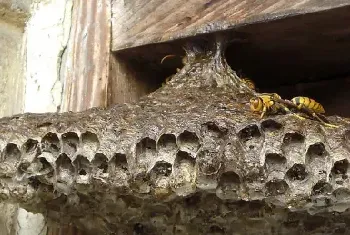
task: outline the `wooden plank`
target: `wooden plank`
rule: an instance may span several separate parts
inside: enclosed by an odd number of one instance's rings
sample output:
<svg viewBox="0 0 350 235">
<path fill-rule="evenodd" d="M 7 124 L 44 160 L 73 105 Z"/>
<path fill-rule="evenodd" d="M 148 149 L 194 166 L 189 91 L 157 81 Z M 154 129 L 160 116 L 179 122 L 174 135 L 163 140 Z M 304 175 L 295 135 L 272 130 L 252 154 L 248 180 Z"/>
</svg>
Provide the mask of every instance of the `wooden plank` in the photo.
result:
<svg viewBox="0 0 350 235">
<path fill-rule="evenodd" d="M 111 55 L 110 62 L 109 82 L 107 91 L 108 97 L 108 106 L 115 104 L 128 103 L 136 101 L 141 97 L 157 89 L 162 80 L 162 76 L 157 77 L 158 74 L 155 71 L 149 64 L 145 63 L 142 65 L 138 62 L 129 60 L 119 55 Z"/>
<path fill-rule="evenodd" d="M 70 37 L 69 44 L 66 50 L 66 60 L 61 75 L 64 79 L 65 86 L 64 90 L 62 106 L 62 111 L 81 111 L 93 107 L 105 107 L 107 104 L 107 97 L 106 93 L 108 80 L 110 45 L 110 5 L 108 0 L 98 0 L 92 1 L 78 0 L 74 1 L 73 14 L 73 22 Z"/>
<path fill-rule="evenodd" d="M 324 11 L 350 5 L 350 0 L 344 0 L 323 1 L 319 0 L 266 0 L 262 1 L 250 0 L 193 0 L 189 1 L 157 0 L 130 0 L 126 1 L 112 0 L 112 50 L 115 51 L 137 46 L 183 38 L 196 35 L 236 28 L 244 25 L 251 24 L 284 18 L 291 16 Z"/>
</svg>

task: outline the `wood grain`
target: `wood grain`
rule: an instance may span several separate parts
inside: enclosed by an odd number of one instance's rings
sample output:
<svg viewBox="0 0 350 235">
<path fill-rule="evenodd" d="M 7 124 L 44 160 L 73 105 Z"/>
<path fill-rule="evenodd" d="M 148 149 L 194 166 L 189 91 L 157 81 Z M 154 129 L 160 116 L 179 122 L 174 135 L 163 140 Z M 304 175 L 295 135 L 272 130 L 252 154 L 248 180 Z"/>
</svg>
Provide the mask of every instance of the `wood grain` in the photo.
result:
<svg viewBox="0 0 350 235">
<path fill-rule="evenodd" d="M 262 1 L 250 0 L 192 0 L 188 1 L 158 0 L 151 0 L 147 1 L 141 0 L 112 0 L 112 50 L 115 51 L 137 46 L 183 38 L 196 35 L 210 33 L 235 28 L 249 24 L 274 20 L 291 16 L 316 12 L 320 12 L 350 5 L 350 0 L 335 0 L 331 1 L 321 0 L 266 0 Z"/>
<path fill-rule="evenodd" d="M 66 52 L 66 61 L 61 75 L 64 79 L 65 85 L 63 103 L 61 110 L 66 111 L 81 111 L 93 107 L 105 107 L 107 103 L 107 97 L 106 93 L 108 80 L 110 45 L 110 6 L 109 1 L 101 0 L 88 1 L 82 0 L 74 1 L 72 25 L 69 42 Z"/>
</svg>

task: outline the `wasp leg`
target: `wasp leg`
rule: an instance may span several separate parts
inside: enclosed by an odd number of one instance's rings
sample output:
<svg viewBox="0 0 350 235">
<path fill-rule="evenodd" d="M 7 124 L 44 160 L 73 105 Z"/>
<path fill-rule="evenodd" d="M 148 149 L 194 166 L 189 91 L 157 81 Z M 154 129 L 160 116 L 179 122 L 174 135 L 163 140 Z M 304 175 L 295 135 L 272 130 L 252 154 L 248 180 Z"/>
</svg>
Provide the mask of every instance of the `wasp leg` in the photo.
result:
<svg viewBox="0 0 350 235">
<path fill-rule="evenodd" d="M 291 111 L 290 109 L 283 105 L 280 105 L 280 109 L 281 108 L 287 113 L 291 114 L 296 117 L 300 119 L 301 120 L 305 120 L 305 118 Z"/>
<path fill-rule="evenodd" d="M 317 113 L 313 112 L 313 113 L 312 115 L 319 121 L 324 125 L 332 128 L 338 128 L 339 126 L 331 124 L 326 122 L 322 119 L 321 119 Z"/>
<path fill-rule="evenodd" d="M 268 107 L 264 106 L 260 117 L 262 119 L 265 114 L 267 110 L 267 108 Z"/>
</svg>

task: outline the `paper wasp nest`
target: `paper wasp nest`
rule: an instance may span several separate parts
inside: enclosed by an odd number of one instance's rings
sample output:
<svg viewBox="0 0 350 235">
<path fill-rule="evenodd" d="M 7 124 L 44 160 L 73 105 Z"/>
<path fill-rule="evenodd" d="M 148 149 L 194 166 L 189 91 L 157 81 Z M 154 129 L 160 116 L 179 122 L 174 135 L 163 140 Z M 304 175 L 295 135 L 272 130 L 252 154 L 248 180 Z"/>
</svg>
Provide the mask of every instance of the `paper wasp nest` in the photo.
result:
<svg viewBox="0 0 350 235">
<path fill-rule="evenodd" d="M 348 234 L 350 222 L 348 209 L 350 205 L 349 159 L 350 127 L 346 120 L 335 117 L 329 119 L 342 126 L 336 129 L 327 128 L 312 120 L 301 121 L 290 115 L 267 116 L 263 121 L 246 106 L 252 93 L 228 67 L 222 54 L 221 44 L 217 41 L 217 50 L 196 52 L 204 54 L 200 60 L 193 50 L 188 49 L 189 62 L 168 84 L 137 103 L 120 105 L 107 110 L 95 109 L 80 113 L 46 114 L 27 114 L 0 119 L 1 156 L 0 173 L 0 196 L 3 201 L 17 202 L 30 211 L 43 212 L 51 219 L 63 223 L 73 222 L 86 228 L 93 233 L 99 231 L 115 234 L 263 234 L 294 234 Z"/>
</svg>

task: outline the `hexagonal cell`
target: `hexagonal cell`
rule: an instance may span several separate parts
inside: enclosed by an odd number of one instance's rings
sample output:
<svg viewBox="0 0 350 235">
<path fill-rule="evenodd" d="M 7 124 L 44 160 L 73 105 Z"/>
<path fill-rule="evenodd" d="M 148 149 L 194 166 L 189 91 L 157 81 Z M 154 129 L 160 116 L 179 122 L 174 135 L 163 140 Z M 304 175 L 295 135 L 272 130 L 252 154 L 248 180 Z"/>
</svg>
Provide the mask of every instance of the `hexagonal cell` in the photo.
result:
<svg viewBox="0 0 350 235">
<path fill-rule="evenodd" d="M 75 169 L 71 161 L 71 160 L 66 154 L 62 153 L 63 154 L 60 154 L 56 161 L 56 162 L 57 182 L 66 184 L 70 184 L 74 181 L 75 177 Z"/>
<path fill-rule="evenodd" d="M 167 152 L 176 151 L 177 147 L 176 142 L 176 136 L 172 134 L 162 134 L 157 143 L 158 149 L 161 152 Z"/>
<path fill-rule="evenodd" d="M 101 172 L 102 173 L 107 173 L 108 171 L 108 160 L 106 156 L 102 153 L 96 153 L 94 158 L 91 163 L 92 166 L 94 170 L 97 170 Z"/>
<path fill-rule="evenodd" d="M 199 137 L 194 133 L 186 130 L 178 136 L 178 143 L 180 150 L 186 152 L 190 153 L 194 156 L 200 146 Z"/>
<path fill-rule="evenodd" d="M 304 157 L 303 155 L 305 151 L 305 137 L 301 134 L 297 132 L 291 132 L 285 134 L 283 140 L 282 146 L 281 147 L 282 151 L 287 158 L 290 159 L 294 159 L 294 161 L 304 162 Z"/>
<path fill-rule="evenodd" d="M 127 172 L 128 170 L 128 164 L 127 159 L 125 154 L 120 153 L 116 153 L 109 162 L 109 165 L 114 169 L 118 169 Z"/>
<path fill-rule="evenodd" d="M 262 135 L 257 125 L 253 124 L 247 126 L 238 132 L 238 136 L 242 143 L 243 144 L 250 150 L 254 150 L 256 151 L 261 145 Z"/>
<path fill-rule="evenodd" d="M 284 166 L 286 162 L 286 158 L 280 154 L 278 153 L 267 153 L 265 156 L 265 165 L 269 168 L 276 168 L 280 169 L 283 164 Z"/>
<path fill-rule="evenodd" d="M 295 180 L 303 180 L 307 177 L 308 173 L 306 172 L 305 165 L 303 164 L 295 164 L 287 171 L 286 175 L 289 179 L 294 181 Z"/>
<path fill-rule="evenodd" d="M 210 175 L 215 174 L 218 172 L 221 167 L 222 163 L 222 156 L 216 151 L 202 150 L 198 153 L 197 157 L 197 161 L 200 172 L 206 175 Z"/>
<path fill-rule="evenodd" d="M 289 188 L 288 184 L 283 180 L 271 180 L 265 184 L 266 190 L 266 196 L 275 196 L 280 195 L 285 193 Z"/>
<path fill-rule="evenodd" d="M 261 124 L 262 130 L 266 132 L 274 132 L 282 129 L 283 125 L 280 123 L 272 119 L 266 119 L 268 120 L 264 120 Z"/>
<path fill-rule="evenodd" d="M 90 173 L 91 169 L 90 163 L 88 159 L 84 156 L 80 155 L 78 155 L 73 162 L 73 164 L 76 168 L 78 175 L 83 176 L 84 176 Z"/>
<path fill-rule="evenodd" d="M 41 143 L 41 148 L 42 152 L 49 152 L 53 154 L 58 154 L 60 150 L 59 138 L 58 137 L 56 133 L 49 132 L 42 138 Z"/>
<path fill-rule="evenodd" d="M 152 183 L 154 192 L 157 198 L 160 198 L 165 197 L 171 193 L 169 178 L 172 172 L 172 166 L 170 163 L 163 161 L 158 161 L 154 166 L 150 172 L 150 180 Z"/>
<path fill-rule="evenodd" d="M 14 176 L 16 174 L 17 168 L 18 165 L 21 158 L 21 153 L 19 149 L 16 144 L 12 143 L 8 143 L 5 148 L 3 152 L 1 154 L 1 161 L 0 166 L 1 172 L 1 176 L 10 177 Z"/>
<path fill-rule="evenodd" d="M 215 122 L 207 122 L 201 125 L 201 135 L 205 138 L 221 139 L 225 137 L 227 135 L 228 131 L 228 129 L 227 128 L 218 126 Z"/>
<path fill-rule="evenodd" d="M 79 142 L 79 136 L 74 132 L 68 132 L 61 135 L 62 142 L 62 152 L 67 154 L 68 156 L 73 157 L 75 153 L 77 150 Z"/>
<path fill-rule="evenodd" d="M 158 161 L 154 166 L 151 171 L 151 174 L 154 174 L 157 178 L 158 176 L 162 176 L 169 177 L 172 171 L 172 165 L 170 163 L 163 161 Z"/>
<path fill-rule="evenodd" d="M 342 185 L 344 180 L 348 179 L 348 175 L 349 163 L 347 159 L 343 159 L 343 160 L 336 161 L 333 166 L 331 171 L 330 178 L 336 182 L 338 184 Z"/>
<path fill-rule="evenodd" d="M 188 153 L 183 151 L 179 151 L 176 156 L 176 157 L 173 169 L 172 180 L 172 186 L 174 191 L 180 196 L 186 196 L 194 192 L 195 192 L 196 186 L 195 181 L 196 183 L 196 177 L 195 179 L 196 174 L 195 169 L 195 159 L 191 157 L 192 156 Z"/>
<path fill-rule="evenodd" d="M 254 125 L 249 125 L 244 128 L 243 129 L 239 131 L 238 135 L 240 139 L 242 142 L 246 142 L 252 139 L 256 138 L 260 138 L 261 136 L 261 134 L 257 125 L 253 124 Z"/>
<path fill-rule="evenodd" d="M 306 163 L 309 164 L 315 163 L 316 164 L 324 164 L 324 160 L 328 153 L 325 148 L 325 146 L 324 144 L 319 142 L 311 145 L 309 147 L 306 154 Z"/>
<path fill-rule="evenodd" d="M 116 153 L 108 163 L 108 171 L 107 169 L 108 174 L 110 187 L 111 186 L 117 187 L 117 188 L 126 186 L 128 184 L 127 182 L 129 174 L 128 168 L 129 168 L 126 155 L 122 153 Z"/>
<path fill-rule="evenodd" d="M 139 142 L 136 145 L 136 157 L 152 155 L 155 156 L 156 154 L 156 141 L 148 137 L 144 138 Z"/>
<path fill-rule="evenodd" d="M 81 144 L 82 150 L 78 152 L 80 152 L 81 153 L 89 159 L 92 160 L 95 154 L 99 147 L 100 143 L 96 134 L 88 131 L 87 131 L 81 135 Z"/>
<path fill-rule="evenodd" d="M 21 153 L 17 145 L 13 143 L 8 143 L 5 148 L 2 154 L 1 160 L 4 161 L 11 161 L 11 160 L 15 162 L 21 159 Z"/>
<path fill-rule="evenodd" d="M 36 155 L 38 152 L 38 146 L 39 144 L 37 140 L 32 139 L 28 139 L 22 146 L 22 148 L 21 148 L 23 152 L 29 155 Z"/>
<path fill-rule="evenodd" d="M 320 181 L 319 181 L 313 186 L 312 191 L 312 195 L 317 195 L 331 193 L 332 191 L 332 186 L 328 183 L 322 180 Z"/>
<path fill-rule="evenodd" d="M 232 171 L 230 171 L 222 174 L 219 180 L 218 187 L 216 191 L 216 195 L 220 198 L 224 200 L 226 199 L 237 200 L 239 199 L 239 193 L 241 180 L 239 176 L 239 175 Z"/>
</svg>

